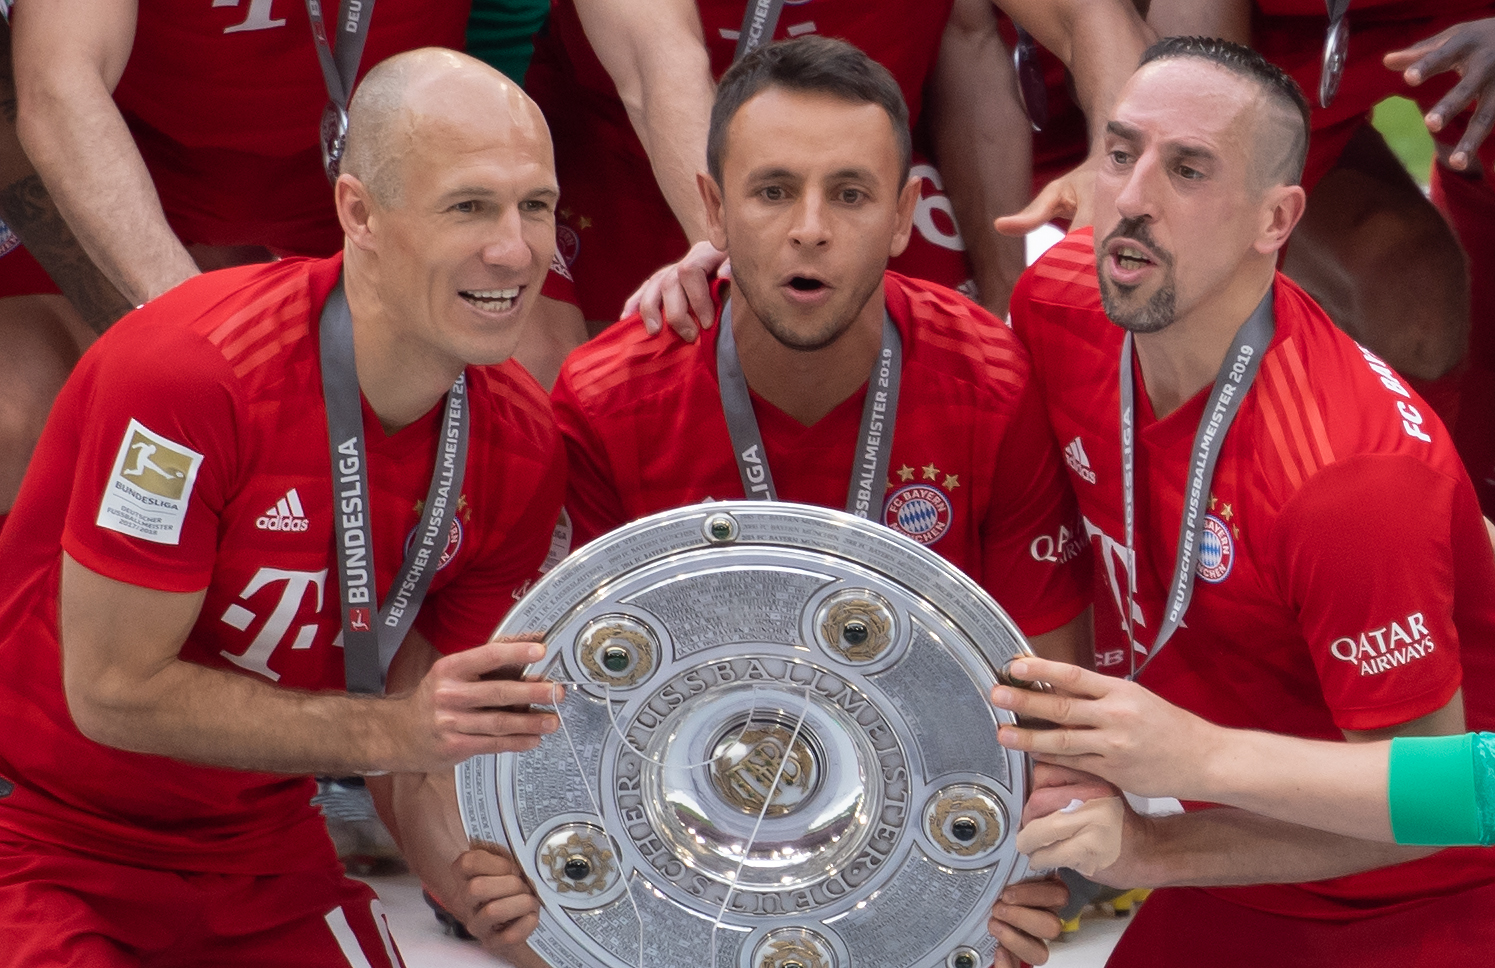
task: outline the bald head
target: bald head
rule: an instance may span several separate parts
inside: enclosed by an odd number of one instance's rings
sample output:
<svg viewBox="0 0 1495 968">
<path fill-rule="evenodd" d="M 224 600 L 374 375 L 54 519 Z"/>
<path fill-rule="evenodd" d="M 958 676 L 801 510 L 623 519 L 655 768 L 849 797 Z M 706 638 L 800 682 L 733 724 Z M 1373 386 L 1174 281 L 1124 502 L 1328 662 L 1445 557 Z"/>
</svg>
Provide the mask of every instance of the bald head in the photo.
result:
<svg viewBox="0 0 1495 968">
<path fill-rule="evenodd" d="M 549 132 L 539 107 L 515 84 L 498 71 L 469 55 L 443 48 L 423 48 L 392 56 L 372 68 L 360 83 L 349 106 L 348 135 L 340 170 L 360 179 L 378 204 L 386 207 L 398 204 L 403 195 L 408 159 L 427 138 L 460 136 L 482 129 L 516 145 L 542 142 L 549 151 Z"/>
</svg>

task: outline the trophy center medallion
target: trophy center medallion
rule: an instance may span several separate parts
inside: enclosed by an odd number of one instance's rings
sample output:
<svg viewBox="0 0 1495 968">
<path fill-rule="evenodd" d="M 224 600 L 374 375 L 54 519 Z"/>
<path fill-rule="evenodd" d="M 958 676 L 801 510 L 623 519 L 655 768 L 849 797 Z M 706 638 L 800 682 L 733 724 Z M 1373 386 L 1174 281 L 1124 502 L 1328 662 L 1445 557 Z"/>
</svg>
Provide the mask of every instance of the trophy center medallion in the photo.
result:
<svg viewBox="0 0 1495 968">
<path fill-rule="evenodd" d="M 813 738 L 801 727 L 796 737 L 793 725 L 775 721 L 751 721 L 728 731 L 714 746 L 710 774 L 713 786 L 724 801 L 736 809 L 754 816 L 779 817 L 791 813 L 812 796 L 819 785 L 820 771 Z"/>
</svg>

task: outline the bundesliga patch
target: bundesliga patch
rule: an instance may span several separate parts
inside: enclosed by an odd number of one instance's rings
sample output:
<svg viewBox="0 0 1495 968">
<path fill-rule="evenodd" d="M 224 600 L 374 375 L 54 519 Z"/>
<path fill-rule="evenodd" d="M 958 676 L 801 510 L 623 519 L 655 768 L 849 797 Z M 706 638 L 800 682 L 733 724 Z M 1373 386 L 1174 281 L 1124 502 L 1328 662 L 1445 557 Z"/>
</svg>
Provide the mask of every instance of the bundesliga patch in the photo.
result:
<svg viewBox="0 0 1495 968">
<path fill-rule="evenodd" d="M 19 238 L 7 224 L 0 220 L 0 256 L 4 256 L 20 246 L 21 242 Z"/>
<path fill-rule="evenodd" d="M 1231 571 L 1234 557 L 1233 539 L 1228 528 L 1222 520 L 1213 515 L 1207 515 L 1199 538 L 1197 576 L 1213 584 L 1223 581 Z"/>
<path fill-rule="evenodd" d="M 951 522 L 952 510 L 948 497 L 937 488 L 922 484 L 915 484 L 903 487 L 893 493 L 886 501 L 883 518 L 886 526 L 924 545 L 933 545 L 947 532 Z"/>
<path fill-rule="evenodd" d="M 126 431 L 109 478 L 96 520 L 97 526 L 160 544 L 179 545 L 191 492 L 204 455 L 151 431 L 132 418 Z"/>
</svg>

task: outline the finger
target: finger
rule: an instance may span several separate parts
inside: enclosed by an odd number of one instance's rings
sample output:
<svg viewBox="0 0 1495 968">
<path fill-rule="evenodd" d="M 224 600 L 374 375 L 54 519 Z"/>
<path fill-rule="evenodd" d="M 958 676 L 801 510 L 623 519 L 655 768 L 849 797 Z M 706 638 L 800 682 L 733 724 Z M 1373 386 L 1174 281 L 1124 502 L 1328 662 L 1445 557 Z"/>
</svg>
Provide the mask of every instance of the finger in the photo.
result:
<svg viewBox="0 0 1495 968">
<path fill-rule="evenodd" d="M 494 935 L 494 940 L 501 945 L 516 945 L 525 941 L 532 933 L 538 925 L 538 911 L 516 919 Z"/>
<path fill-rule="evenodd" d="M 559 725 L 558 717 L 548 713 L 516 712 L 504 709 L 493 709 L 451 714 L 444 725 L 446 734 L 455 741 L 460 741 L 460 737 L 491 738 L 537 738 L 555 732 Z"/>
<path fill-rule="evenodd" d="M 1000 947 L 996 950 L 992 968 L 1022 968 L 1022 963 L 1011 953 Z M 989 922 L 989 932 L 995 934 L 997 929 L 996 922 Z"/>
<path fill-rule="evenodd" d="M 535 681 L 504 678 L 481 680 L 477 682 L 454 681 L 450 680 L 438 683 L 435 705 L 441 711 L 456 714 L 503 710 L 522 713 L 533 712 L 529 707 L 551 705 L 564 697 L 564 686 L 549 680 Z"/>
<path fill-rule="evenodd" d="M 993 905 L 992 918 L 1035 939 L 1056 939 L 1062 931 L 1062 922 L 1054 912 L 1046 909 L 1015 905 L 999 900 Z"/>
<path fill-rule="evenodd" d="M 433 665 L 432 672 L 442 677 L 475 682 L 484 674 L 502 669 L 522 666 L 543 659 L 547 650 L 543 643 L 528 641 L 500 641 L 489 642 L 477 647 L 442 657 Z"/>
<path fill-rule="evenodd" d="M 647 280 L 645 284 L 636 289 L 626 300 L 619 319 L 625 319 L 639 313 L 641 302 L 641 295 L 645 286 L 647 285 Z"/>
<path fill-rule="evenodd" d="M 1097 701 L 1092 699 L 1080 699 L 1057 693 L 1048 693 L 1002 685 L 996 685 L 990 694 L 991 702 L 999 708 L 1011 711 L 1019 717 L 1038 719 L 1062 726 L 1084 727 L 1098 725 L 1102 722 L 1102 715 L 1097 708 Z"/>
<path fill-rule="evenodd" d="M 1404 78 L 1408 83 L 1414 86 L 1422 82 L 1430 73 L 1426 66 L 1418 63 L 1429 54 L 1444 47 L 1449 37 L 1457 28 L 1450 28 L 1432 37 L 1400 50 L 1387 53 L 1383 57 L 1383 65 L 1387 68 L 1407 74 L 1415 64 L 1417 68 L 1415 75 Z"/>
<path fill-rule="evenodd" d="M 706 270 L 698 268 L 682 269 L 680 280 L 690 311 L 703 329 L 709 326 L 715 311 L 711 295 L 711 286 Z"/>
<path fill-rule="evenodd" d="M 1453 118 L 1478 97 L 1481 86 L 1478 79 L 1471 76 L 1467 76 L 1462 79 L 1428 111 L 1424 118 L 1427 127 L 1432 131 L 1439 131 Z"/>
<path fill-rule="evenodd" d="M 661 289 L 664 317 L 667 324 L 684 338 L 693 339 L 696 329 L 694 322 L 690 315 L 687 298 L 681 283 L 681 268 L 677 267 L 661 281 Z"/>
<path fill-rule="evenodd" d="M 1016 929 L 994 917 L 988 924 L 989 932 L 996 938 L 1001 948 L 1021 961 L 1035 965 L 1042 965 L 1048 961 L 1048 948 L 1045 942 Z"/>
<path fill-rule="evenodd" d="M 1033 656 L 1025 656 L 1012 662 L 1009 668 L 1012 675 L 1022 680 L 1045 682 L 1070 694 L 1087 698 L 1101 698 L 1113 691 L 1119 680 L 1114 677 L 1091 671 L 1071 663 L 1055 661 Z"/>
<path fill-rule="evenodd" d="M 661 312 L 660 281 L 663 270 L 648 278 L 639 290 L 639 313 L 644 323 L 646 332 L 652 335 L 658 334 L 663 328 L 663 320 Z"/>
<path fill-rule="evenodd" d="M 1409 85 L 1415 86 L 1430 77 L 1451 69 L 1458 69 L 1461 62 L 1471 52 L 1474 45 L 1474 37 L 1465 34 L 1447 36 L 1439 43 L 1424 50 L 1418 60 L 1403 71 L 1404 78 Z"/>
<path fill-rule="evenodd" d="M 467 898 L 470 910 L 477 913 L 490 908 L 497 913 L 508 909 L 493 906 L 516 899 L 532 898 L 533 894 L 522 877 L 512 873 L 499 876 L 479 876 L 468 881 L 466 886 Z M 526 908 L 519 908 L 502 919 L 506 921 L 525 912 Z"/>
<path fill-rule="evenodd" d="M 1495 89 L 1487 89 L 1479 101 L 1478 106 L 1467 126 L 1464 134 L 1449 159 L 1450 166 L 1461 171 L 1468 170 L 1473 162 L 1474 156 L 1495 126 Z"/>
<path fill-rule="evenodd" d="M 517 869 L 507 851 L 497 845 L 486 844 L 481 847 L 466 850 L 452 862 L 453 872 L 464 882 L 483 876 L 502 876 L 514 874 Z"/>
<path fill-rule="evenodd" d="M 538 900 L 534 895 L 526 893 L 493 900 L 479 907 L 469 921 L 469 929 L 475 936 L 480 938 L 502 932 L 511 927 L 513 922 L 529 915 L 538 914 Z"/>
<path fill-rule="evenodd" d="M 1011 236 L 1023 236 L 1057 218 L 1067 218 L 1073 216 L 1077 203 L 1061 179 L 1048 184 L 1021 212 L 995 219 L 994 226 L 999 233 Z"/>
<path fill-rule="evenodd" d="M 1070 894 L 1068 887 L 1061 881 L 1054 878 L 1031 879 L 1008 885 L 1003 891 L 999 899 L 1004 903 L 1017 906 L 1057 910 L 1068 902 Z"/>
</svg>

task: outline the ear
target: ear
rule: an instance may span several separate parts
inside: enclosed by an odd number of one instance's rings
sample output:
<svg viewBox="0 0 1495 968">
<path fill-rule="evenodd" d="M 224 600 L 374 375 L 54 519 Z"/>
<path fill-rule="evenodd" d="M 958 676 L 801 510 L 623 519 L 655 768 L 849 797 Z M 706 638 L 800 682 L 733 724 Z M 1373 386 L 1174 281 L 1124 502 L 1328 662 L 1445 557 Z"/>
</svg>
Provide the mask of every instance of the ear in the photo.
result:
<svg viewBox="0 0 1495 968">
<path fill-rule="evenodd" d="M 897 257 L 908 247 L 913 228 L 913 218 L 921 196 L 923 179 L 919 176 L 911 174 L 900 192 L 897 205 L 895 230 L 890 247 L 889 257 Z"/>
<path fill-rule="evenodd" d="M 335 206 L 340 223 L 348 241 L 359 249 L 373 249 L 376 227 L 376 205 L 366 186 L 355 176 L 345 173 L 339 175 L 334 187 Z"/>
<path fill-rule="evenodd" d="M 1255 250 L 1262 255 L 1271 255 L 1279 251 L 1286 245 L 1291 233 L 1303 215 L 1306 204 L 1306 193 L 1300 185 L 1278 185 L 1267 190 L 1263 199 L 1261 227 L 1254 245 Z"/>
<path fill-rule="evenodd" d="M 728 242 L 724 216 L 723 193 L 715 179 L 705 172 L 698 172 L 696 178 L 698 190 L 704 205 L 707 219 L 709 241 L 720 251 L 728 251 Z"/>
</svg>

